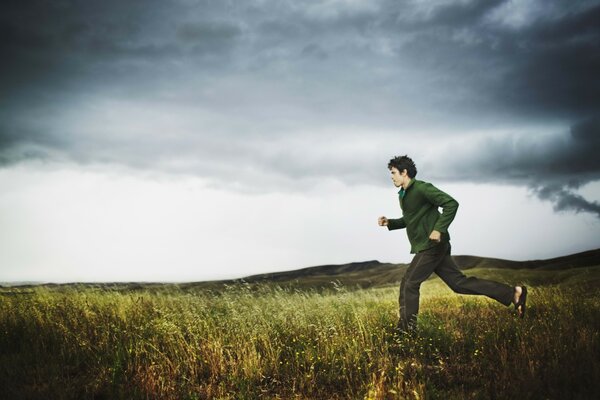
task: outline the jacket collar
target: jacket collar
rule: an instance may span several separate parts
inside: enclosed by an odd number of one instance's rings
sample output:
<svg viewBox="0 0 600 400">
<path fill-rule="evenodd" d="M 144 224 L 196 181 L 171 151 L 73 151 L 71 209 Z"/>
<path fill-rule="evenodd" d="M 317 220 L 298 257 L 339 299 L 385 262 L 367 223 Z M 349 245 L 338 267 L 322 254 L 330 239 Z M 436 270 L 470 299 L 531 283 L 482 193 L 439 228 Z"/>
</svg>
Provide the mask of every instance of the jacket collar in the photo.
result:
<svg viewBox="0 0 600 400">
<path fill-rule="evenodd" d="M 412 178 L 408 185 L 406 189 L 405 190 L 402 186 L 398 193 L 401 198 L 403 198 L 406 192 L 413 184 L 416 180 L 415 178 Z"/>
</svg>

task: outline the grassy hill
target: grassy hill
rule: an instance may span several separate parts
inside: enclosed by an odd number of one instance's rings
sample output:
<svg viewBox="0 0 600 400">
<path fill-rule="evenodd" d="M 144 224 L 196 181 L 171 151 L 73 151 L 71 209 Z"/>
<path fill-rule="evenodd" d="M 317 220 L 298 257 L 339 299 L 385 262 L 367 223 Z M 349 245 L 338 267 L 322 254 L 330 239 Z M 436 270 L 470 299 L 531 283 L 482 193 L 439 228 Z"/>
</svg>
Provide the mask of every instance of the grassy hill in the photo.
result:
<svg viewBox="0 0 600 400">
<path fill-rule="evenodd" d="M 102 283 L 33 284 L 19 286 L 20 291 L 26 290 L 39 286 L 58 289 L 74 287 L 123 291 L 154 290 L 159 291 L 175 287 L 182 290 L 221 290 L 229 286 L 246 285 L 274 285 L 302 289 L 325 290 L 343 286 L 349 289 L 361 289 L 394 286 L 398 285 L 409 264 L 382 263 L 374 260 L 337 265 L 323 265 L 287 271 L 254 275 L 238 279 L 181 283 L 150 283 L 128 282 Z M 456 263 L 466 274 L 511 283 L 530 283 L 538 285 L 565 283 L 570 284 L 578 283 L 595 287 L 600 286 L 600 248 L 565 256 L 542 260 L 517 261 L 467 255 L 452 256 Z M 438 279 L 434 274 L 429 280 Z"/>
<path fill-rule="evenodd" d="M 485 297 L 455 295 L 436 277 L 423 284 L 417 336 L 396 336 L 394 328 L 397 318 L 397 284 L 407 266 L 372 262 L 324 266 L 248 277 L 242 280 L 182 284 L 134 283 L 45 285 L 0 289 L 0 399 L 276 399 L 506 399 L 594 399 L 600 391 L 600 291 L 585 288 L 600 283 L 599 250 L 554 259 L 522 262 L 460 256 L 456 259 L 466 273 L 507 282 L 524 282 L 531 286 L 526 319 L 517 318 L 512 307 L 504 307 Z M 371 286 L 363 290 L 348 290 L 360 286 Z"/>
<path fill-rule="evenodd" d="M 323 290 L 343 286 L 349 289 L 356 288 L 361 289 L 394 286 L 398 286 L 409 264 L 382 263 L 374 260 L 337 265 L 323 265 L 281 272 L 253 275 L 239 279 L 202 282 L 193 282 L 178 285 L 183 289 L 203 289 L 218 290 L 226 286 L 237 285 L 275 284 L 284 287 Z M 452 256 L 456 263 L 466 274 L 511 283 L 529 283 L 539 285 L 565 283 L 582 283 L 589 285 L 600 286 L 600 249 L 583 252 L 555 258 L 542 260 L 517 261 L 467 255 Z M 439 280 L 434 274 L 429 280 Z"/>
</svg>

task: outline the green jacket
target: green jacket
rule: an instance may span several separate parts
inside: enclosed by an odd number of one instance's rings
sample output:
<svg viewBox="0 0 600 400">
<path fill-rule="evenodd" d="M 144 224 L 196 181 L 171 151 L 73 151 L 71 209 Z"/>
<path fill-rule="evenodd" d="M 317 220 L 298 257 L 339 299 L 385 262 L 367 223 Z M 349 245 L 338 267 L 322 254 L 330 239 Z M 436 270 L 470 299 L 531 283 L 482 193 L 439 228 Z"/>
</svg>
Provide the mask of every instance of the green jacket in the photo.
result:
<svg viewBox="0 0 600 400">
<path fill-rule="evenodd" d="M 388 219 L 388 230 L 406 228 L 408 238 L 411 244 L 411 253 L 417 253 L 432 247 L 438 243 L 429 240 L 430 233 L 434 230 L 441 232 L 441 240 L 446 242 L 450 240 L 448 229 L 456 214 L 459 204 L 449 195 L 427 182 L 412 179 L 406 190 L 402 189 L 398 192 L 400 205 L 404 215 L 398 219 Z M 442 207 L 442 213 L 438 212 L 438 207 Z"/>
</svg>

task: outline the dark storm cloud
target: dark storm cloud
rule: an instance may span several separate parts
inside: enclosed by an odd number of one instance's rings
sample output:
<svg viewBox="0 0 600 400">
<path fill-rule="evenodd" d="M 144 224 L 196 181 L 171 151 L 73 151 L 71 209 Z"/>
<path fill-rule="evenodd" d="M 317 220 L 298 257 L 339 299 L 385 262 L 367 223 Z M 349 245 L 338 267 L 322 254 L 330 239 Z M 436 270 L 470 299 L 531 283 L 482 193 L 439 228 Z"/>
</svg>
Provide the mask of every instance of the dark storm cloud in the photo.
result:
<svg viewBox="0 0 600 400">
<path fill-rule="evenodd" d="M 597 112 L 600 106 L 600 81 L 597 76 L 600 66 L 600 5 L 587 11 L 574 14 L 567 14 L 564 18 L 537 28 L 532 28 L 526 31 L 524 40 L 519 37 L 514 37 L 511 44 L 513 48 L 510 52 L 519 62 L 519 67 L 506 76 L 511 84 L 505 93 L 509 100 L 521 105 L 526 105 L 542 113 L 555 112 L 564 115 L 584 117 Z M 523 50 L 517 50 L 515 46 L 520 46 Z"/>
<path fill-rule="evenodd" d="M 536 188 L 535 191 L 536 195 L 541 199 L 551 201 L 554 205 L 554 210 L 559 211 L 589 212 L 594 214 L 598 217 L 600 217 L 600 203 L 594 201 L 590 202 L 581 196 L 572 192 L 559 187 L 543 187 L 541 188 Z"/>
<path fill-rule="evenodd" d="M 438 170 L 433 174 L 442 179 L 456 179 L 477 182 L 497 182 L 511 184 L 525 185 L 541 199 L 551 201 L 557 211 L 591 212 L 600 217 L 600 203 L 588 200 L 574 192 L 581 186 L 600 179 L 600 158 L 597 153 L 600 148 L 600 118 L 591 118 L 573 125 L 568 133 L 551 135 L 547 137 L 533 135 L 527 136 L 521 135 L 515 138 L 503 138 L 487 139 L 463 150 L 454 147 L 451 152 L 453 160 L 451 171 Z"/>
<path fill-rule="evenodd" d="M 56 1 L 3 2 L 0 12 L 0 163 L 9 164 L 32 158 L 70 160 L 82 163 L 103 162 L 197 174 L 218 181 L 227 181 L 238 164 L 252 166 L 247 171 L 255 187 L 294 186 L 300 178 L 310 182 L 335 177 L 354 184 L 375 181 L 376 161 L 364 161 L 381 155 L 382 146 L 397 143 L 397 131 L 420 137 L 420 144 L 443 153 L 442 143 L 465 130 L 481 132 L 476 149 L 462 156 L 459 179 L 527 185 L 558 208 L 595 212 L 594 203 L 585 203 L 571 190 L 600 178 L 596 158 L 600 101 L 600 24 L 599 1 L 439 1 L 307 2 L 281 1 L 111 1 Z M 547 124 L 547 129 L 530 137 L 488 137 L 488 131 Z M 572 189 L 548 192 L 559 175 Z M 369 138 L 382 145 L 374 149 L 357 132 L 370 132 Z M 445 171 L 433 169 L 432 175 L 447 177 Z"/>
<path fill-rule="evenodd" d="M 510 25 L 509 1 L 484 1 L 449 5 L 441 7 L 422 20 L 407 25 L 413 27 L 414 38 L 406 45 L 396 48 L 399 54 L 408 55 L 411 61 L 438 76 L 437 80 L 438 90 L 450 90 L 453 82 L 474 92 L 464 100 L 463 105 L 475 106 L 483 97 L 486 104 L 497 111 L 506 110 L 517 115 L 531 118 L 548 116 L 563 118 L 585 118 L 596 112 L 600 106 L 600 81 L 596 78 L 600 66 L 600 5 L 581 6 L 583 2 L 539 2 L 540 8 L 520 26 Z M 554 11 L 543 14 L 544 7 Z"/>
<path fill-rule="evenodd" d="M 583 184 L 600 179 L 600 158 L 597 153 L 600 148 L 600 116 L 574 125 L 571 129 L 571 136 L 568 141 L 545 156 L 549 160 L 547 168 L 543 168 L 544 163 L 540 161 L 537 173 L 531 173 L 540 177 L 532 183 L 533 189 L 540 199 L 549 200 L 553 202 L 556 211 L 569 210 L 577 212 L 591 212 L 600 218 L 600 203 L 587 200 L 572 191 Z M 563 182 L 558 178 L 563 176 Z"/>
<path fill-rule="evenodd" d="M 600 118 L 592 118 L 578 123 L 572 126 L 567 134 L 558 134 L 541 137 L 534 135 L 527 136 L 521 135 L 515 138 L 502 138 L 488 139 L 477 143 L 478 154 L 469 148 L 464 152 L 456 153 L 465 160 L 459 163 L 462 177 L 472 180 L 478 181 L 486 179 L 491 176 L 497 176 L 496 180 L 519 181 L 536 181 L 565 182 L 572 186 L 577 186 L 600 177 L 600 157 L 598 157 L 598 146 L 600 146 Z"/>
<path fill-rule="evenodd" d="M 436 28 L 445 27 L 449 27 L 453 28 L 463 26 L 471 26 L 476 21 L 478 21 L 497 6 L 503 3 L 503 0 L 483 0 L 471 2 L 456 2 L 443 4 L 431 10 L 431 15 L 416 23 L 412 23 L 413 27 L 417 25 Z"/>
<path fill-rule="evenodd" d="M 7 96 L 3 96 L 3 103 L 9 105 L 22 95 L 33 97 L 37 94 L 50 92 L 64 94 L 65 86 L 80 93 L 104 85 L 123 85 L 127 87 L 152 84 L 152 79 L 165 80 L 170 76 L 158 74 L 161 66 L 168 66 L 171 61 L 197 61 L 199 56 L 215 57 L 228 51 L 240 29 L 224 21 L 195 19 L 189 22 L 185 3 L 178 2 L 172 3 L 157 1 L 104 1 L 100 2 L 76 1 L 53 1 L 3 2 L 0 14 L 0 53 L 3 59 L 0 78 L 0 85 Z"/>
</svg>

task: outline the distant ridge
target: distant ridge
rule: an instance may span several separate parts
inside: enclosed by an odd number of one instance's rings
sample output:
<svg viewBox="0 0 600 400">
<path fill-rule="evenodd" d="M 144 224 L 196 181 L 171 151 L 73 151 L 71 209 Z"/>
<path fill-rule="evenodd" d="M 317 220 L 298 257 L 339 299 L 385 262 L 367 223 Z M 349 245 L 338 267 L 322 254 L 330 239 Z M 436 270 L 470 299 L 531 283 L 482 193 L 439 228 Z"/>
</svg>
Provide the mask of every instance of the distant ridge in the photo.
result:
<svg viewBox="0 0 600 400">
<path fill-rule="evenodd" d="M 600 249 L 596 249 L 564 256 L 541 260 L 515 261 L 500 259 L 465 255 L 453 256 L 454 260 L 461 269 L 480 268 L 498 268 L 521 269 L 535 269 L 552 270 L 574 268 L 600 265 Z"/>
<path fill-rule="evenodd" d="M 402 278 L 409 264 L 402 263 L 398 264 L 382 263 L 376 260 L 361 262 L 355 262 L 346 264 L 317 266 L 288 271 L 253 275 L 239 279 L 222 281 L 212 281 L 213 284 L 218 282 L 226 284 L 245 283 L 273 283 L 303 287 L 316 287 L 329 286 L 336 281 L 346 286 L 357 286 L 362 288 L 378 286 L 396 285 Z M 563 270 L 583 267 L 600 266 L 600 249 L 596 249 L 564 256 L 542 260 L 517 261 L 467 255 L 452 256 L 460 269 L 466 270 L 476 268 L 498 269 L 557 270 Z"/>
<path fill-rule="evenodd" d="M 465 255 L 452 256 L 460 269 L 483 268 L 535 269 L 543 269 L 547 270 L 583 267 L 600 265 L 600 249 L 587 251 L 549 259 L 540 260 L 518 261 L 494 258 Z M 409 264 L 402 263 L 396 264 L 382 263 L 377 260 L 357 262 L 345 264 L 335 264 L 316 266 L 287 271 L 253 275 L 239 279 L 248 282 L 269 280 L 270 281 L 279 281 L 311 276 L 326 275 L 330 276 L 360 272 L 364 272 L 375 268 L 400 267 L 408 267 Z"/>
<path fill-rule="evenodd" d="M 334 264 L 309 267 L 295 270 L 271 273 L 259 274 L 242 278 L 246 282 L 267 280 L 272 281 L 279 281 L 297 278 L 298 277 L 304 277 L 324 275 L 333 276 L 337 275 L 359 273 L 376 268 L 384 268 L 388 266 L 395 266 L 404 264 L 396 264 L 382 263 L 376 260 L 360 262 L 355 262 L 347 264 L 342 264 L 338 265 Z"/>
<path fill-rule="evenodd" d="M 60 284 L 50 283 L 17 285 L 21 288 L 40 286 L 56 288 L 67 287 L 83 287 L 112 290 L 141 290 L 154 289 L 159 290 L 164 287 L 176 286 L 182 289 L 201 289 L 220 290 L 228 285 L 251 284 L 275 284 L 283 287 L 308 288 L 332 288 L 339 284 L 348 287 L 366 288 L 371 287 L 380 287 L 399 284 L 409 264 L 382 263 L 376 260 L 360 262 L 354 262 L 346 264 L 313 266 L 294 270 L 253 275 L 237 279 L 180 283 L 121 282 L 103 283 L 70 283 Z M 467 255 L 452 256 L 459 267 L 464 270 L 477 268 L 487 270 L 500 270 L 555 271 L 559 272 L 579 268 L 600 266 L 600 248 L 564 256 L 542 260 L 517 261 Z M 4 287 L 17 286 L 10 283 L 3 283 Z"/>
</svg>

